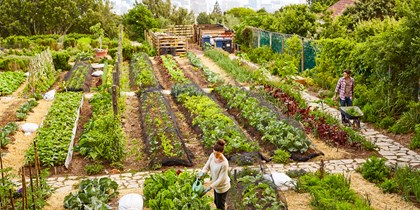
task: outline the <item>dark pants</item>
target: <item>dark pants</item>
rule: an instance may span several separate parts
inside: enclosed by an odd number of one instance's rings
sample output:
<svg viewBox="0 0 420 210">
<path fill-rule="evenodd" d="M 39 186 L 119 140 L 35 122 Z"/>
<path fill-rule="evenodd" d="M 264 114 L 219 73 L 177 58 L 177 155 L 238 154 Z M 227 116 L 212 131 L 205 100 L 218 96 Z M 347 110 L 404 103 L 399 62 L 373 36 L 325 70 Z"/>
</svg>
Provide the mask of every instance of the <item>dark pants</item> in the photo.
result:
<svg viewBox="0 0 420 210">
<path fill-rule="evenodd" d="M 217 193 L 214 189 L 214 202 L 217 208 L 218 209 L 225 210 L 225 205 L 227 194 L 229 190 L 224 193 Z"/>
<path fill-rule="evenodd" d="M 352 106 L 352 99 L 351 101 L 350 97 L 345 97 L 345 98 L 343 101 L 340 97 L 340 106 Z M 342 122 L 348 121 L 347 120 L 344 114 L 341 114 L 342 118 Z"/>
</svg>

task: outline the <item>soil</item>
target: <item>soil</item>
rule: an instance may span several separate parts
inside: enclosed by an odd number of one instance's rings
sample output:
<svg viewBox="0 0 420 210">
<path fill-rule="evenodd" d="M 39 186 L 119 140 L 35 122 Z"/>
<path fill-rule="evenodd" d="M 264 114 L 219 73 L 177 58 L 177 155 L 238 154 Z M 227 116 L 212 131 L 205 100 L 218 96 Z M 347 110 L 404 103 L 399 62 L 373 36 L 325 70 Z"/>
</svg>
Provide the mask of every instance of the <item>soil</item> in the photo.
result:
<svg viewBox="0 0 420 210">
<path fill-rule="evenodd" d="M 292 190 L 290 190 L 288 191 L 282 192 L 286 199 L 287 203 L 288 209 L 293 210 L 306 210 L 311 209 L 310 205 L 311 195 L 308 193 L 298 193 Z"/>
<path fill-rule="evenodd" d="M 17 121 L 16 115 L 16 111 L 21 105 L 27 101 L 27 100 L 20 98 L 11 97 L 9 98 L 3 97 L 1 98 L 0 99 L 0 119 L 2 119 L 0 122 L 0 127 L 2 127 L 8 123 Z M 3 102 L 4 100 L 4 104 Z"/>
<path fill-rule="evenodd" d="M 140 122 L 140 105 L 137 96 L 126 96 L 126 109 L 122 121 L 124 129 L 127 139 L 126 147 L 129 148 L 128 151 L 126 160 L 124 162 L 125 170 L 135 170 L 142 169 L 149 164 L 148 163 L 144 155 L 144 149 L 143 138 L 141 132 L 142 132 Z"/>
<path fill-rule="evenodd" d="M 19 170 L 23 165 L 24 161 L 24 157 L 28 148 L 30 147 L 36 135 L 34 132 L 30 135 L 25 135 L 22 131 L 18 131 L 12 136 L 15 140 L 13 143 L 8 145 L 8 149 L 6 155 L 3 159 L 4 168 L 9 167 L 13 168 L 12 169 L 12 173 L 17 175 Z M 27 122 L 30 123 L 34 123 L 40 125 L 44 119 L 48 111 L 52 104 L 52 101 L 42 100 L 38 100 L 39 104 L 33 110 L 33 112 L 28 114 L 26 121 L 16 123 L 19 125 L 19 126 Z"/>
<path fill-rule="evenodd" d="M 63 207 L 64 198 L 70 193 L 74 193 L 78 191 L 76 190 L 70 190 L 72 191 L 64 192 L 56 192 L 54 193 L 46 200 L 47 204 L 48 205 L 44 206 L 43 210 L 65 210 L 64 205 Z"/>
<path fill-rule="evenodd" d="M 169 80 L 168 74 L 162 65 L 159 65 L 156 60 L 157 59 L 151 58 L 150 57 L 151 63 L 152 61 L 154 73 L 158 81 L 158 82 L 164 89 L 169 90 L 172 88 L 173 82 Z"/>
<path fill-rule="evenodd" d="M 196 50 L 192 50 L 192 52 L 196 54 L 198 58 L 200 58 L 203 64 L 209 68 L 212 71 L 216 73 L 228 84 L 233 85 L 237 84 L 237 82 L 231 77 L 222 69 L 215 63 L 211 60 L 209 58 L 205 57 L 203 51 Z"/>
<path fill-rule="evenodd" d="M 395 194 L 384 194 L 380 188 L 369 182 L 362 177 L 361 174 L 353 172 L 355 173 L 351 173 L 351 188 L 357 192 L 360 195 L 367 199 L 371 201 L 371 206 L 375 209 L 404 209 L 408 210 L 415 209 L 419 209 L 420 205 L 416 207 L 414 204 L 407 202 L 403 200 L 402 196 Z"/>
<path fill-rule="evenodd" d="M 206 88 L 208 87 L 208 83 L 205 78 L 201 70 L 199 70 L 190 64 L 189 60 L 187 58 L 183 57 L 175 56 L 177 57 L 174 57 L 178 65 L 183 72 L 186 77 L 202 88 Z"/>
</svg>

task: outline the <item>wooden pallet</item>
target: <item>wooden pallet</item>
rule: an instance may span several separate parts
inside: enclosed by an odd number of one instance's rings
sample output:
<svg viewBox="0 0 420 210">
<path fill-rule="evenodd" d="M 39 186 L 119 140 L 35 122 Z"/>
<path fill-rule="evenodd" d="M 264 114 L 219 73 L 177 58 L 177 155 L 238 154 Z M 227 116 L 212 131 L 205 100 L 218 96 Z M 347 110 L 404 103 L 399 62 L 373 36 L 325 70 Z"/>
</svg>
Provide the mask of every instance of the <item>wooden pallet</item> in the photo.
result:
<svg viewBox="0 0 420 210">
<path fill-rule="evenodd" d="M 188 40 L 186 36 L 177 36 L 169 35 L 166 33 L 157 32 L 153 32 L 149 30 L 147 37 L 148 42 L 155 47 L 158 53 L 159 54 L 165 50 L 162 49 L 168 49 L 175 48 L 176 50 L 176 55 L 180 55 L 186 53 L 186 52 L 188 48 Z"/>
<path fill-rule="evenodd" d="M 172 27 L 170 27 L 167 31 L 168 33 L 177 36 L 184 36 L 190 39 L 193 37 L 194 30 L 193 25 L 176 25 Z"/>
</svg>

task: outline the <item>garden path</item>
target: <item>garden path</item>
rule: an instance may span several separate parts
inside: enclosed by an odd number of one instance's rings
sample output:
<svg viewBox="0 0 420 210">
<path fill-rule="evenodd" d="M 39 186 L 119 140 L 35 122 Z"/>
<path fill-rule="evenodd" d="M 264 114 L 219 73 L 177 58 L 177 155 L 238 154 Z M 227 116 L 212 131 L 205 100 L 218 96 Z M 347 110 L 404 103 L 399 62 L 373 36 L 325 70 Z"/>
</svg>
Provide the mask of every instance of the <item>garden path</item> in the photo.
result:
<svg viewBox="0 0 420 210">
<path fill-rule="evenodd" d="M 420 168 L 420 155 L 414 151 L 410 150 L 394 140 L 378 131 L 377 130 L 368 128 L 365 123 L 361 123 L 361 128 L 360 133 L 369 141 L 373 143 L 378 147 L 378 151 L 387 161 L 387 163 L 393 165 L 398 164 L 398 166 L 408 166 L 413 167 Z M 318 108 L 323 110 L 331 115 L 335 118 L 341 121 L 341 115 L 340 111 L 325 104 L 320 103 L 321 99 L 310 94 L 304 89 L 301 93 L 302 97 L 308 104 L 312 109 Z M 258 65 L 248 61 L 244 61 L 251 67 L 254 68 L 258 68 Z M 270 76 L 269 79 L 274 80 L 278 80 L 279 78 L 275 76 Z M 241 59 L 234 55 L 228 56 L 232 59 Z"/>
</svg>

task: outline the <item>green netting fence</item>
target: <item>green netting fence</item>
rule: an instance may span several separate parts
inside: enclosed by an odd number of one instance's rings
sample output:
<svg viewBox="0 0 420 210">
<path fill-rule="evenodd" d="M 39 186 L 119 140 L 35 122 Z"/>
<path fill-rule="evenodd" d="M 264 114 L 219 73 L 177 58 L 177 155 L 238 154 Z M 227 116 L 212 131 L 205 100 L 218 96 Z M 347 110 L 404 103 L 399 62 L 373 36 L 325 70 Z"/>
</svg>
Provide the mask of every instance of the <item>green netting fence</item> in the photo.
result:
<svg viewBox="0 0 420 210">
<path fill-rule="evenodd" d="M 266 46 L 268 46 L 275 52 L 279 53 L 283 53 L 287 39 L 293 36 L 289 34 L 284 34 L 266 31 L 258 28 L 249 27 L 252 31 L 252 47 L 255 48 Z M 302 41 L 302 57 L 303 61 L 300 64 L 299 70 L 305 70 L 314 68 L 316 64 L 315 60 L 316 54 L 316 46 L 314 45 L 314 41 L 306 39 L 300 37 Z M 303 68 L 301 67 L 303 62 Z"/>
</svg>

